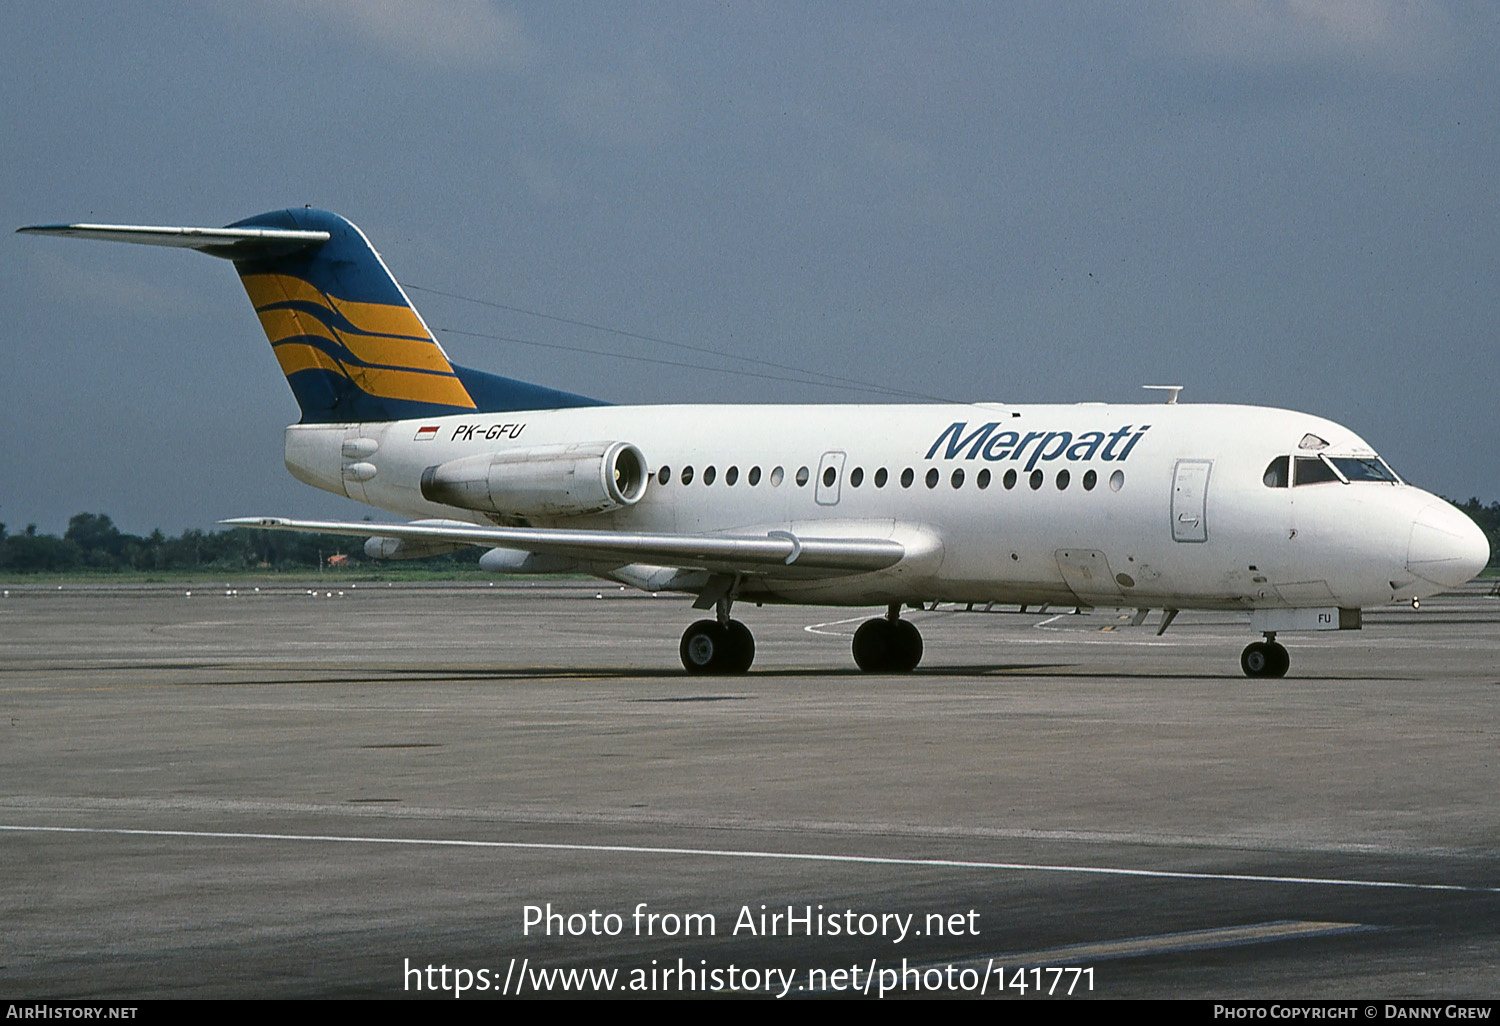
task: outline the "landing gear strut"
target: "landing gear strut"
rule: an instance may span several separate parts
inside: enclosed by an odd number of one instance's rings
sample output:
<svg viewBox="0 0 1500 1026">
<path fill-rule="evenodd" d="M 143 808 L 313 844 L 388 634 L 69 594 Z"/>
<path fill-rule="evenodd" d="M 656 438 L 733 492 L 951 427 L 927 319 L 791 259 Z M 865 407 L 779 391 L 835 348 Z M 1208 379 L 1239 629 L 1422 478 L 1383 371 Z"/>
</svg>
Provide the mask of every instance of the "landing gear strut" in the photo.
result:
<svg viewBox="0 0 1500 1026">
<path fill-rule="evenodd" d="M 1275 642 L 1275 632 L 1266 632 L 1264 642 L 1256 642 L 1249 645 L 1243 650 L 1241 657 L 1241 667 L 1246 676 L 1254 678 L 1282 678 L 1290 667 L 1290 658 L 1286 648 Z"/>
<path fill-rule="evenodd" d="M 889 605 L 886 617 L 868 620 L 859 627 L 854 636 L 852 646 L 854 659 L 861 670 L 869 672 L 908 673 L 918 665 L 923 653 L 923 644 L 920 633 L 912 623 L 899 619 L 900 603 Z"/>
<path fill-rule="evenodd" d="M 731 619 L 729 615 L 732 599 L 726 595 L 717 601 L 718 619 L 697 621 L 687 628 L 682 637 L 679 650 L 682 664 L 690 675 L 736 675 L 746 673 L 753 662 L 755 653 L 754 636 L 742 622 Z"/>
</svg>

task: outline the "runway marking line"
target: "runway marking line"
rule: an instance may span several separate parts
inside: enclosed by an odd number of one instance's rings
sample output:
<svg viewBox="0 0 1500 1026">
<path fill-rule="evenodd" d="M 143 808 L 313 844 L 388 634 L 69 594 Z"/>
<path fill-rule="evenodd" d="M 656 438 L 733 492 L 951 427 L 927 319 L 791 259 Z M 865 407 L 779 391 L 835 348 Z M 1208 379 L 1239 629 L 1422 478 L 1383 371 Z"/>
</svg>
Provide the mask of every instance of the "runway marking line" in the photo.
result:
<svg viewBox="0 0 1500 1026">
<path fill-rule="evenodd" d="M 987 960 L 1010 967 L 1077 965 L 1101 961 L 1154 956 L 1301 939 L 1310 939 L 1373 931 L 1381 928 L 1357 923 L 1298 921 L 1274 921 L 1265 923 L 1143 936 L 1110 941 L 1088 942 L 1034 951 L 978 956 L 963 963 L 953 963 L 959 968 L 983 966 Z"/>
<path fill-rule="evenodd" d="M 23 833 L 67 833 L 122 836 L 333 843 L 485 849 L 602 853 L 805 862 L 1092 875 L 1154 879 L 1304 885 L 1458 893 L 1500 894 L 1500 887 L 1335 878 L 1134 869 L 1119 867 L 1066 865 L 969 860 L 653 846 L 503 841 L 308 834 L 16 825 L 0 824 L 0 832 Z"/>
<path fill-rule="evenodd" d="M 831 627 L 860 622 L 870 618 L 868 614 L 863 614 L 858 616 L 804 626 L 804 632 L 829 636 L 848 637 L 849 633 L 841 631 L 827 631 L 820 628 Z"/>
</svg>

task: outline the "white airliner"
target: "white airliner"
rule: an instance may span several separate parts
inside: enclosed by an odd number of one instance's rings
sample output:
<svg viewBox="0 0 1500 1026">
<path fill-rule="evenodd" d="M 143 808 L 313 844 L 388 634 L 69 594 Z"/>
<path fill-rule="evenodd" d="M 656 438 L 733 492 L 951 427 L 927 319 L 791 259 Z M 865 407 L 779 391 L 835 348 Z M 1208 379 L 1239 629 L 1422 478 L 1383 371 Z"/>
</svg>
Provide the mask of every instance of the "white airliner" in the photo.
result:
<svg viewBox="0 0 1500 1026">
<path fill-rule="evenodd" d="M 1416 600 L 1466 582 L 1486 564 L 1489 542 L 1473 522 L 1440 498 L 1403 482 L 1360 436 L 1328 420 L 1286 410 L 1202 404 L 1063 405 L 620 406 L 453 365 L 360 229 L 339 216 L 311 208 L 261 214 L 221 229 L 78 224 L 34 226 L 22 232 L 189 248 L 232 260 L 303 413 L 285 435 L 286 467 L 308 484 L 415 519 L 402 525 L 245 518 L 225 522 L 246 527 L 363 535 L 372 557 L 418 557 L 471 545 L 487 548 L 480 566 L 503 573 L 583 572 L 643 589 L 695 594 L 695 608 L 717 612 L 686 629 L 679 652 L 689 673 L 743 673 L 754 660 L 753 635 L 730 613 L 736 601 L 886 607 L 853 635 L 853 659 L 865 671 L 910 672 L 922 657 L 922 638 L 901 609 L 935 601 L 1126 608 L 1163 610 L 1161 631 L 1181 609 L 1246 611 L 1250 630 L 1265 636 L 1243 649 L 1241 668 L 1251 677 L 1280 677 L 1290 664 L 1280 631 L 1359 629 L 1362 607 Z"/>
</svg>

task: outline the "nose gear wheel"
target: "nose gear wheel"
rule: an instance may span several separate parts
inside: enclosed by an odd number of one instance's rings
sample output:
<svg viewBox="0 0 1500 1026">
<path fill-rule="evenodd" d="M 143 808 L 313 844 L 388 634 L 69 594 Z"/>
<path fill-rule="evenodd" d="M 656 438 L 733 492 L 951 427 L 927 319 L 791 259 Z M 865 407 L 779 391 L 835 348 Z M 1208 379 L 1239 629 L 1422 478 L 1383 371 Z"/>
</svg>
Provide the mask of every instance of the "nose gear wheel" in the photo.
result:
<svg viewBox="0 0 1500 1026">
<path fill-rule="evenodd" d="M 1275 642 L 1263 642 L 1250 643 L 1243 651 L 1241 657 L 1241 667 L 1246 676 L 1254 678 L 1282 678 L 1290 667 L 1290 657 L 1285 647 Z"/>
</svg>

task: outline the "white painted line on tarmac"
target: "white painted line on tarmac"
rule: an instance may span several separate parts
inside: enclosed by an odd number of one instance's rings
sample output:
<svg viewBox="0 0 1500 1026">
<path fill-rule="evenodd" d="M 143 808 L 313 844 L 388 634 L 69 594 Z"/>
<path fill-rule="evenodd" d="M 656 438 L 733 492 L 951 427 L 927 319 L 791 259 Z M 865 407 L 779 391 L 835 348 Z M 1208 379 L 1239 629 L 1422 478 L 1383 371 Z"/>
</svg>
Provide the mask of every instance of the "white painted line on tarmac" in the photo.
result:
<svg viewBox="0 0 1500 1026">
<path fill-rule="evenodd" d="M 960 969 L 983 965 L 988 957 L 996 964 L 1011 967 L 1084 965 L 1100 961 L 1154 956 L 1300 939 L 1320 938 L 1376 930 L 1380 927 L 1354 923 L 1298 921 L 1276 921 L 1265 923 L 1162 934 L 1070 945 L 1041 950 L 981 956 L 954 965 Z"/>
<path fill-rule="evenodd" d="M 1116 867 L 1001 862 L 992 861 L 868 856 L 864 855 L 651 846 L 388 837 L 339 835 L 15 825 L 0 824 L 0 832 L 25 833 L 60 833 L 211 840 L 246 840 L 540 851 L 579 852 L 778 861 L 1010 871 L 1194 881 L 1237 882 L 1465 893 L 1500 894 L 1500 887 L 1339 878 L 1151 870 Z"/>
<path fill-rule="evenodd" d="M 867 613 L 858 616 L 804 626 L 803 631 L 810 633 L 846 637 L 852 632 L 843 631 L 828 631 L 821 628 L 835 627 L 840 625 L 861 622 L 872 617 Z"/>
</svg>

